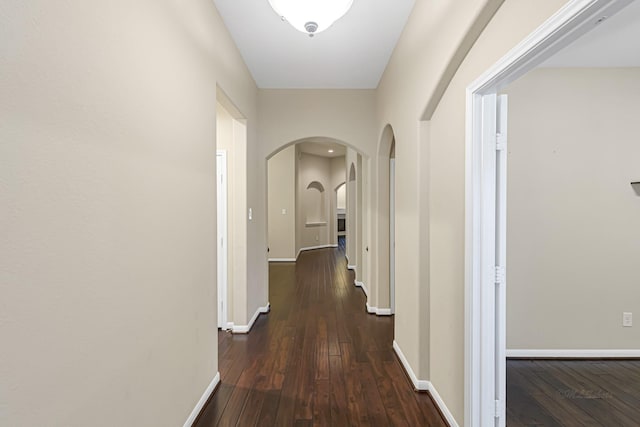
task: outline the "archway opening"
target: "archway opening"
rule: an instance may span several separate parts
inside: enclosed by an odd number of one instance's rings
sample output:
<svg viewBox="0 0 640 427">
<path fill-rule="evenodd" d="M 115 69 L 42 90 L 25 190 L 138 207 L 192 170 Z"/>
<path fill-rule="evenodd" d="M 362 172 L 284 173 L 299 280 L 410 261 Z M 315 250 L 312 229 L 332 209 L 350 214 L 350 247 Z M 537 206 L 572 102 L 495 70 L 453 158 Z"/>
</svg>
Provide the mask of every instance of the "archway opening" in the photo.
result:
<svg viewBox="0 0 640 427">
<path fill-rule="evenodd" d="M 345 256 L 350 252 L 346 265 L 355 272 L 355 283 L 368 293 L 365 280 L 368 275 L 365 251 L 368 247 L 363 230 L 368 230 L 368 218 L 364 217 L 362 207 L 369 203 L 365 190 L 369 184 L 363 181 L 369 166 L 367 157 L 357 150 L 342 141 L 324 137 L 313 137 L 294 141 L 284 145 L 267 157 L 267 221 L 268 261 L 271 265 L 269 269 L 279 268 L 272 263 L 295 262 L 303 252 L 326 248 L 341 248 Z M 348 249 L 350 241 L 353 247 Z"/>
</svg>

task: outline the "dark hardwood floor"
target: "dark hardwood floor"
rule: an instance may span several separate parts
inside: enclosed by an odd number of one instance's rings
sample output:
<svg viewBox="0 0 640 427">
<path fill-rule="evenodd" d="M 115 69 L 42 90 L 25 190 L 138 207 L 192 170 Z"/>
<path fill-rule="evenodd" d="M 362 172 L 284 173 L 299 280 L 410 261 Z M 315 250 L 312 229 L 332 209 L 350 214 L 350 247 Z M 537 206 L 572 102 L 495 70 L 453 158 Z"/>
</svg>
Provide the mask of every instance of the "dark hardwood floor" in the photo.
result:
<svg viewBox="0 0 640 427">
<path fill-rule="evenodd" d="M 584 426 L 640 427 L 640 361 L 611 360 L 597 361 L 557 360 L 507 360 L 507 427 L 534 426 L 561 426 L 565 427 Z"/>
<path fill-rule="evenodd" d="M 270 291 L 271 313 L 260 316 L 248 336 L 219 332 L 219 365 L 221 383 L 194 425 L 199 427 L 210 426 L 412 426 L 447 426 L 428 393 L 415 393 L 392 349 L 393 317 L 379 317 L 365 313 L 365 294 L 353 285 L 353 274 L 347 271 L 343 250 L 339 248 L 312 251 L 301 254 L 297 263 L 270 264 Z"/>
</svg>

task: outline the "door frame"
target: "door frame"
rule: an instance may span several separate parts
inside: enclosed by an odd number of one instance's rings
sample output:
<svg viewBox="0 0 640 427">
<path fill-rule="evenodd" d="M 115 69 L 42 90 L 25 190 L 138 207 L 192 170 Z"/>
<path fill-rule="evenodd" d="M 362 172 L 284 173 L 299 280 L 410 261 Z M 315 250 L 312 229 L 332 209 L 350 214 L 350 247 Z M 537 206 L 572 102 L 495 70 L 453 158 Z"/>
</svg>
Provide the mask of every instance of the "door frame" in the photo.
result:
<svg viewBox="0 0 640 427">
<path fill-rule="evenodd" d="M 396 220 L 395 203 L 396 196 L 395 185 L 396 180 L 395 169 L 395 157 L 389 159 L 389 227 L 389 279 L 390 301 L 390 313 L 395 315 L 395 267 L 396 263 L 395 250 L 395 224 Z"/>
<path fill-rule="evenodd" d="M 224 330 L 228 329 L 228 221 L 227 214 L 228 210 L 227 171 L 227 154 L 226 150 L 216 150 L 216 181 L 218 190 L 216 199 L 217 213 L 217 232 L 216 236 L 217 254 L 217 273 L 218 317 L 217 321 L 218 327 Z M 222 230 L 221 235 L 218 233 Z M 219 203 L 222 199 L 223 203 Z"/>
<path fill-rule="evenodd" d="M 495 128 L 496 103 L 491 101 L 499 91 L 593 28 L 602 17 L 612 15 L 634 0 L 573 0 L 568 3 L 471 84 L 466 91 L 465 193 L 465 427 L 505 426 L 506 401 L 495 399 L 495 392 L 505 385 L 500 383 L 504 377 L 498 370 L 505 364 L 497 364 L 496 351 L 496 331 L 505 330 L 506 301 L 502 300 L 495 304 L 495 288 L 498 277 L 506 274 L 506 265 L 495 266 L 496 227 L 504 226 L 506 219 L 501 214 L 496 224 L 496 213 L 506 208 L 506 202 L 496 204 L 496 134 L 490 135 L 487 129 Z M 502 271 L 496 274 L 496 267 L 503 267 Z"/>
</svg>

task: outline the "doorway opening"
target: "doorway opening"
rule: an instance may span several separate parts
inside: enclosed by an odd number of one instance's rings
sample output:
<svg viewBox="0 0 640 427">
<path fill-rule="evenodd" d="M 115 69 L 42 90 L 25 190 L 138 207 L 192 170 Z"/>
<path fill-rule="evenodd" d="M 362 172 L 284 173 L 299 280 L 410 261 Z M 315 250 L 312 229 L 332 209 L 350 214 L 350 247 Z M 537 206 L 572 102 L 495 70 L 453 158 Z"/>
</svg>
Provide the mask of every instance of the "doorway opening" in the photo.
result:
<svg viewBox="0 0 640 427">
<path fill-rule="evenodd" d="M 336 230 L 337 236 L 338 246 L 342 251 L 346 253 L 346 182 L 342 182 L 335 190 L 336 210 L 336 216 L 337 226 Z"/>
<path fill-rule="evenodd" d="M 395 221 L 396 215 L 396 205 L 395 207 L 396 192 L 395 139 L 392 142 L 390 151 L 389 170 L 389 287 L 390 309 L 391 314 L 395 314 L 395 276 L 396 254 L 395 250 L 396 244 Z"/>
<path fill-rule="evenodd" d="M 228 317 L 226 300 L 227 302 L 228 284 L 227 277 L 228 277 L 227 218 L 228 203 L 227 202 L 227 156 L 225 150 L 217 150 L 216 160 L 217 182 L 217 249 L 218 253 L 217 258 L 218 315 L 218 329 L 227 329 Z"/>
<path fill-rule="evenodd" d="M 468 426 L 504 426 L 506 422 L 506 244 L 507 113 L 506 97 L 497 95 L 507 85 L 521 77 L 603 21 L 603 17 L 610 17 L 630 2 L 624 1 L 597 0 L 592 2 L 571 1 L 467 89 L 466 199 L 465 324 L 465 419 Z"/>
<path fill-rule="evenodd" d="M 282 147 L 267 157 L 267 223 L 268 259 L 269 263 L 296 262 L 299 256 L 308 251 L 330 248 L 340 248 L 348 261 L 347 266 L 355 272 L 355 285 L 360 286 L 368 294 L 367 280 L 369 276 L 366 252 L 369 246 L 366 240 L 369 234 L 368 218 L 364 213 L 369 202 L 368 194 L 369 184 L 366 179 L 369 167 L 367 158 L 346 143 L 328 137 L 311 137 L 294 141 Z"/>
<path fill-rule="evenodd" d="M 218 235 L 218 274 L 217 311 L 218 327 L 223 330 L 229 330 L 236 333 L 246 333 L 250 327 L 246 322 L 247 282 L 247 247 L 242 242 L 246 240 L 247 226 L 247 218 L 245 214 L 247 207 L 246 158 L 247 134 L 246 120 L 222 90 L 218 87 L 216 110 L 216 138 L 218 219 L 217 223 Z"/>
</svg>

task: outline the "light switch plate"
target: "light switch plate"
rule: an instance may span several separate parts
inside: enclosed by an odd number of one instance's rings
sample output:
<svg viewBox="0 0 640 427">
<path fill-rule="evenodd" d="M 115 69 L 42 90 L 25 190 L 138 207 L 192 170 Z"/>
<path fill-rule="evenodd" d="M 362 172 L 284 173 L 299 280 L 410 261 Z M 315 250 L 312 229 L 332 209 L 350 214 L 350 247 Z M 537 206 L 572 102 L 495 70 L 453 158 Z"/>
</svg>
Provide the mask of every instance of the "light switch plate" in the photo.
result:
<svg viewBox="0 0 640 427">
<path fill-rule="evenodd" d="M 623 327 L 632 327 L 632 313 L 630 312 L 623 312 Z"/>
</svg>

